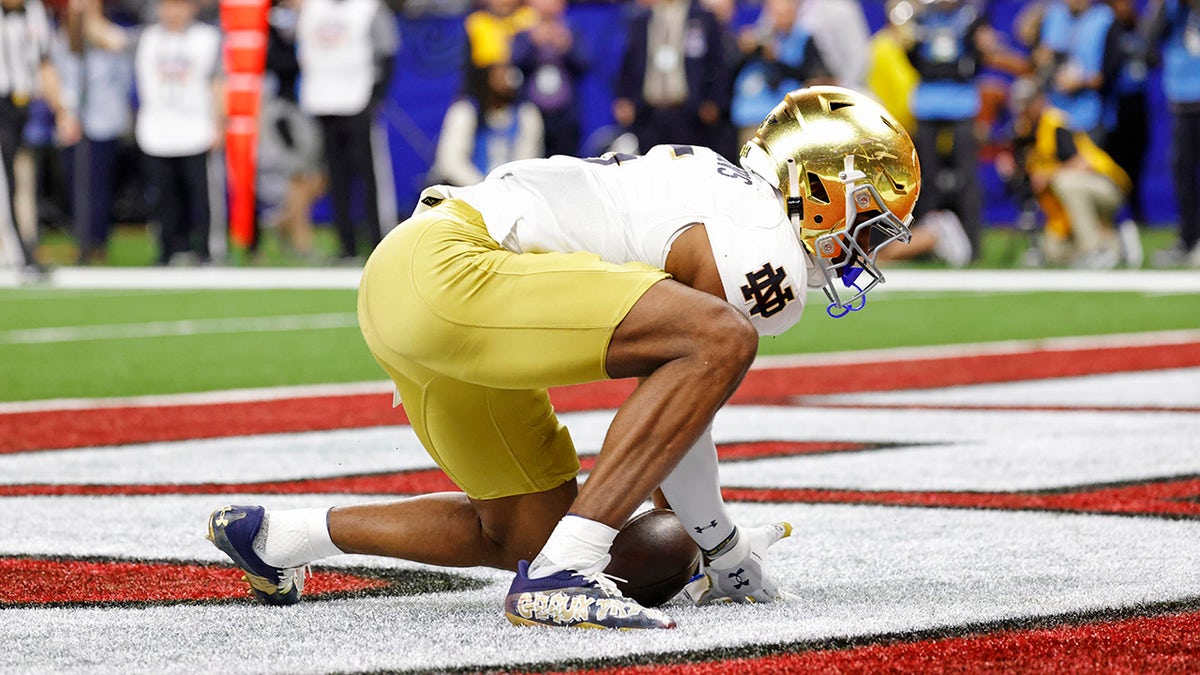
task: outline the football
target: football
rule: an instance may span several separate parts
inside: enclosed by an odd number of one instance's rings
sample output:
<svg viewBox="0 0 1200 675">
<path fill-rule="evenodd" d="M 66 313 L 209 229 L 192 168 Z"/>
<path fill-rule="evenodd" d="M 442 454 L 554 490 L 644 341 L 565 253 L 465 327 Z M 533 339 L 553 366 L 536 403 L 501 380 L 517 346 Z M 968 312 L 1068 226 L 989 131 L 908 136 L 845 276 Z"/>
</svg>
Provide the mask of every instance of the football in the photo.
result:
<svg viewBox="0 0 1200 675">
<path fill-rule="evenodd" d="M 610 550 L 612 560 L 604 572 L 625 581 L 616 582 L 622 593 L 646 607 L 663 605 L 678 593 L 698 570 L 702 553 L 672 510 L 655 508 L 637 514 L 629 520 L 617 535 Z"/>
</svg>

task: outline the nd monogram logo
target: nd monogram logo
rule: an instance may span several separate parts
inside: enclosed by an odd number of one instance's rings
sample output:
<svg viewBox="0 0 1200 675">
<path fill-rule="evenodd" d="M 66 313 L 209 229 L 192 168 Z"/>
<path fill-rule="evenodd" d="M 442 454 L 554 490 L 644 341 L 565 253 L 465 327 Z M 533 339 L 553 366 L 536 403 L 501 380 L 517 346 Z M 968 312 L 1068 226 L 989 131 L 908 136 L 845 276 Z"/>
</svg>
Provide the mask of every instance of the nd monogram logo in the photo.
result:
<svg viewBox="0 0 1200 675">
<path fill-rule="evenodd" d="M 782 311 L 786 307 L 787 303 L 795 299 L 792 286 L 784 286 L 787 279 L 787 272 L 782 268 L 774 268 L 768 261 L 760 270 L 745 274 L 748 284 L 741 287 L 745 300 L 754 302 L 749 312 L 752 316 L 757 314 L 764 318 L 768 318 Z"/>
</svg>

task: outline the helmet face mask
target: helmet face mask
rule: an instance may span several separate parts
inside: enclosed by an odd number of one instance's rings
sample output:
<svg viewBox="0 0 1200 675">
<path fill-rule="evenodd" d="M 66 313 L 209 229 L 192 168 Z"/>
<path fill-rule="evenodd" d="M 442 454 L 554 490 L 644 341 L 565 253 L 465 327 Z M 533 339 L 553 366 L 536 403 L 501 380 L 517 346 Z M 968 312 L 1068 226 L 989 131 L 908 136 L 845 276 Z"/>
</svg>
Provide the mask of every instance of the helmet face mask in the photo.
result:
<svg viewBox="0 0 1200 675">
<path fill-rule="evenodd" d="M 913 142 L 905 130 L 882 106 L 863 94 L 839 87 L 819 86 L 791 91 L 760 125 L 755 136 L 742 148 L 741 165 L 764 178 L 781 192 L 797 236 L 819 268 L 825 281 L 823 288 L 831 303 L 827 310 L 831 316 L 843 316 L 864 306 L 866 293 L 884 280 L 875 262 L 880 249 L 894 241 L 909 242 L 908 227 L 920 187 L 920 170 Z M 863 271 L 870 279 L 863 285 L 854 284 Z M 844 289 L 855 289 L 843 300 Z"/>
<path fill-rule="evenodd" d="M 893 242 L 909 243 L 911 236 L 908 225 L 911 220 L 911 214 L 903 222 L 885 206 L 877 190 L 870 184 L 849 185 L 846 194 L 846 212 L 857 215 L 850 226 L 820 235 L 814 240 L 815 258 L 825 280 L 822 288 L 830 302 L 826 312 L 836 319 L 864 307 L 867 293 L 886 279 L 875 261 L 880 251 Z M 846 290 L 847 297 L 843 300 L 837 282 Z M 860 283 L 864 272 L 868 280 Z M 876 208 L 862 208 L 866 205 Z"/>
</svg>

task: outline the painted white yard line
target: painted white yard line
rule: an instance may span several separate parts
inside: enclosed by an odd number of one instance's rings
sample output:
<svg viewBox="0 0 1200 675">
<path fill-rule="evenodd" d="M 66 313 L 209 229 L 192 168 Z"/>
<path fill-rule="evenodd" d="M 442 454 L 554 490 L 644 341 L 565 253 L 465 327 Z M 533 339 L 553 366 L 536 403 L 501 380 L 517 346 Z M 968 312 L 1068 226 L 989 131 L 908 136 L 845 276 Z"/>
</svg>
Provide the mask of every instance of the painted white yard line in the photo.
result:
<svg viewBox="0 0 1200 675">
<path fill-rule="evenodd" d="M 15 271 L 0 269 L 0 289 L 21 287 L 67 289 L 356 289 L 362 272 L 359 268 L 118 268 L 62 267 L 54 270 L 44 279 L 34 282 Z M 1013 291 L 1078 292 L 1125 291 L 1151 293 L 1200 293 L 1200 273 L 1193 270 L 1122 270 L 1100 271 L 1072 270 L 929 270 L 895 269 L 886 271 L 887 283 L 876 292 L 906 291 L 983 292 Z"/>
<path fill-rule="evenodd" d="M 1200 273 L 1193 270 L 1117 270 L 1099 271 L 1077 270 L 924 270 L 901 269 L 885 270 L 886 282 L 878 289 L 888 291 L 1046 292 L 1132 292 L 1155 293 L 1200 293 Z"/>
<path fill-rule="evenodd" d="M 17 273 L 0 271 L 0 287 L 15 287 L 25 285 L 36 288 L 81 289 L 356 289 L 362 270 L 357 267 L 335 268 L 249 268 L 227 267 L 177 268 L 162 267 L 136 268 L 60 267 L 54 269 L 45 277 L 33 281 Z"/>
<path fill-rule="evenodd" d="M 778 356 L 759 356 L 751 368 L 759 370 L 815 365 L 846 365 L 992 354 L 1006 354 L 1039 351 L 1130 347 L 1160 345 L 1165 346 L 1200 342 L 1200 330 L 1168 331 L 994 342 L 922 347 L 911 347 Z M 0 414 L 57 410 L 75 410 L 126 407 L 141 407 L 270 401 L 298 398 L 390 393 L 394 388 L 389 380 L 350 383 L 285 386 L 174 394 L 103 398 L 64 398 L 0 403 Z"/>
<path fill-rule="evenodd" d="M 0 344 L 43 344 L 105 340 L 221 334 L 230 334 L 331 329 L 357 326 L 357 315 L 351 312 L 212 319 L 193 319 L 136 323 L 54 327 L 0 331 Z"/>
<path fill-rule="evenodd" d="M 97 290 L 75 289 L 62 289 L 35 287 L 12 289 L 6 288 L 0 283 L 0 303 L 19 301 L 47 302 L 61 300 L 109 298 L 135 298 L 147 296 L 158 296 L 196 294 L 203 293 L 203 289 L 113 289 Z"/>
</svg>

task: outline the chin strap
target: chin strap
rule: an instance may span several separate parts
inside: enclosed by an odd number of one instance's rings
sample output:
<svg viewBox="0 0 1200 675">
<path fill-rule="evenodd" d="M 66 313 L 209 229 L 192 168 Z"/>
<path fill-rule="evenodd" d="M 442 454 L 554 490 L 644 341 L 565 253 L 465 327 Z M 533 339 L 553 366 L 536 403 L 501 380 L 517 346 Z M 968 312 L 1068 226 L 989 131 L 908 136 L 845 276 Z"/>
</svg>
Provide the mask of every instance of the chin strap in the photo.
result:
<svg viewBox="0 0 1200 675">
<path fill-rule="evenodd" d="M 786 200 L 787 215 L 795 231 L 797 238 L 801 237 L 803 209 L 803 200 L 800 195 L 799 172 L 795 158 L 790 156 L 786 161 L 788 176 L 788 196 Z"/>
<path fill-rule="evenodd" d="M 826 313 L 832 318 L 838 319 L 846 316 L 850 313 L 859 311 L 865 307 L 866 299 L 866 294 L 860 296 L 857 304 L 848 304 L 839 306 L 832 302 L 827 305 L 826 309 Z M 856 290 L 859 287 L 855 286 Z"/>
<path fill-rule="evenodd" d="M 827 305 L 826 312 L 832 318 L 842 318 L 853 312 L 857 312 L 865 307 L 866 299 L 866 293 L 861 293 L 861 289 L 856 282 L 857 278 L 862 274 L 864 268 L 853 267 L 846 270 L 842 276 L 843 285 L 849 288 L 854 288 L 860 292 L 857 303 L 852 302 L 849 304 L 841 305 L 831 302 Z"/>
</svg>

